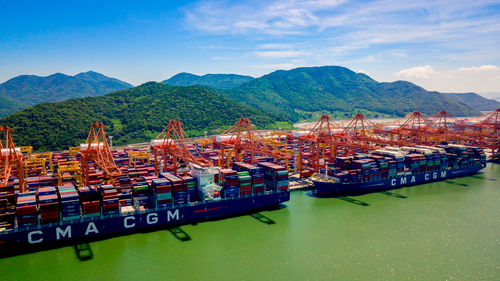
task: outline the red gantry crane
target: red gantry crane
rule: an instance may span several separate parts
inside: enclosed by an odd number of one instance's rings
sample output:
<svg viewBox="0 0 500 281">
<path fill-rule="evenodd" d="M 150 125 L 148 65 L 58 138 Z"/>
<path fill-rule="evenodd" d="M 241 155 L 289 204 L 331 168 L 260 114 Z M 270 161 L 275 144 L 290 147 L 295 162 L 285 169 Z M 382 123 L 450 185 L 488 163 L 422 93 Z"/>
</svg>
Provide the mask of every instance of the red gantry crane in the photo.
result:
<svg viewBox="0 0 500 281">
<path fill-rule="evenodd" d="M 426 126 L 426 120 L 420 112 L 413 112 L 405 117 L 397 120 L 388 124 L 384 124 L 378 127 L 373 131 L 378 135 L 380 135 L 384 137 L 388 137 L 391 142 L 399 143 L 402 145 L 420 144 L 421 138 L 422 129 Z"/>
<path fill-rule="evenodd" d="M 326 148 L 329 147 L 329 153 L 330 161 L 332 161 L 335 156 L 336 146 L 338 141 L 336 136 L 341 130 L 336 123 L 332 121 L 329 115 L 321 115 L 319 119 L 311 126 L 309 130 L 294 132 L 292 138 L 297 139 L 299 143 L 299 152 L 297 162 L 297 169 L 300 173 L 300 177 L 307 177 L 319 171 L 319 161 L 321 157 L 325 157 L 326 153 Z M 305 153 L 304 150 L 306 147 L 310 147 L 310 153 Z"/>
<path fill-rule="evenodd" d="M 155 171 L 157 175 L 160 171 L 160 165 L 163 165 L 163 171 L 166 171 L 168 161 L 171 160 L 173 167 L 173 172 L 177 174 L 179 163 L 181 160 L 186 163 L 191 163 L 196 164 L 202 167 L 210 167 L 214 165 L 209 160 L 199 157 L 194 156 L 189 149 L 195 149 L 199 156 L 199 152 L 188 137 L 183 129 L 181 121 L 175 120 L 171 120 L 165 128 L 155 139 L 151 141 L 151 149 L 154 155 L 154 159 Z"/>
<path fill-rule="evenodd" d="M 379 130 L 380 126 L 367 119 L 363 114 L 359 113 L 352 118 L 344 122 L 345 126 L 342 132 L 338 134 L 339 143 L 339 147 L 346 151 L 345 154 L 353 154 L 355 150 L 361 150 L 364 152 L 380 148 L 382 146 L 389 146 L 387 145 L 397 146 L 402 145 L 402 142 L 381 136 L 374 133 Z"/>
<path fill-rule="evenodd" d="M 268 148 L 255 134 L 251 128 L 251 121 L 247 118 L 240 118 L 235 124 L 220 135 L 215 138 L 214 143 L 215 145 L 220 146 L 219 157 L 219 166 L 224 167 L 230 167 L 232 155 L 234 158 L 234 162 L 238 162 L 242 161 L 240 153 L 245 152 L 250 154 L 251 162 L 253 165 L 254 161 L 254 154 L 269 156 L 275 159 L 286 160 L 290 159 L 292 156 L 285 152 Z M 225 154 L 228 150 L 227 161 L 224 160 Z"/>
<path fill-rule="evenodd" d="M 16 148 L 11 135 L 12 129 L 7 126 L 0 126 L 0 133 L 5 133 L 5 142 L 0 141 L 0 149 L 1 153 L 0 158 L 0 188 L 8 186 L 10 176 L 13 170 L 17 170 L 17 174 L 19 181 L 19 191 L 24 194 L 25 188 L 24 176 L 23 167 L 23 155 L 20 148 Z"/>
<path fill-rule="evenodd" d="M 86 143 L 80 145 L 80 146 L 82 177 L 83 185 L 89 185 L 89 161 L 93 162 L 104 172 L 106 177 L 110 179 L 120 176 L 122 173 L 115 163 L 108 143 L 104 129 L 106 128 L 103 123 L 96 122 L 92 124 Z"/>
<path fill-rule="evenodd" d="M 490 148 L 492 151 L 492 156 L 495 160 L 499 158 L 500 148 L 500 109 L 494 110 L 496 111 L 489 112 L 477 117 L 455 122 L 455 127 L 460 135 L 470 136 L 470 144 L 486 148 Z"/>
<path fill-rule="evenodd" d="M 328 162 L 332 163 L 340 150 L 346 155 L 353 154 L 355 150 L 359 150 L 366 151 L 377 148 L 374 144 L 388 144 L 389 141 L 375 138 L 370 135 L 371 130 L 376 126 L 361 114 L 356 114 L 354 117 L 346 121 L 344 126 L 334 123 L 328 115 L 323 115 L 317 120 L 309 131 L 304 131 L 296 132 L 294 139 L 298 139 L 299 143 L 299 150 L 298 169 L 300 173 L 300 177 L 307 177 L 316 172 Z M 305 153 L 304 150 L 307 146 L 311 149 L 310 153 Z M 322 164 L 320 160 L 324 158 L 325 162 Z"/>
</svg>

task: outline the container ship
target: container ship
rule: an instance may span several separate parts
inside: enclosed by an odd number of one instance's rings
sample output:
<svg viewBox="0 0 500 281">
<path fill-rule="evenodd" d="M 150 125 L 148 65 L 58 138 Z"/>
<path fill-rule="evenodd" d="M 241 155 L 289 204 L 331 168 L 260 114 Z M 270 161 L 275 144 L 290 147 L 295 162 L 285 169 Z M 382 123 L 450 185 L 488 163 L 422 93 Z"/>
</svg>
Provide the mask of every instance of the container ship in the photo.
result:
<svg viewBox="0 0 500 281">
<path fill-rule="evenodd" d="M 146 164 L 134 167 L 128 166 L 127 152 L 118 152 L 116 161 L 126 175 L 117 177 L 113 184 L 78 186 L 72 181 L 61 182 L 57 183 L 56 178 L 45 176 L 27 178 L 27 192 L 13 195 L 5 191 L 0 194 L 1 211 L 0 247 L 3 253 L 22 249 L 59 246 L 91 241 L 138 231 L 165 228 L 238 215 L 275 207 L 289 200 L 288 172 L 284 167 L 268 162 L 250 164 L 242 162 L 232 163 L 232 169 L 204 168 L 192 165 L 190 171 L 184 176 L 168 172 L 162 172 L 155 176 L 155 166 Z M 103 173 L 97 169 L 93 169 L 90 175 L 91 183 L 98 182 Z"/>
<path fill-rule="evenodd" d="M 372 151 L 370 154 L 359 154 L 349 157 L 337 157 L 334 163 L 329 163 L 325 169 L 313 175 L 311 179 L 314 185 L 312 194 L 316 196 L 330 196 L 366 193 L 422 184 L 452 178 L 468 176 L 476 173 L 486 167 L 486 155 L 481 148 L 452 144 L 447 145 L 404 147 L 389 147 Z"/>
</svg>

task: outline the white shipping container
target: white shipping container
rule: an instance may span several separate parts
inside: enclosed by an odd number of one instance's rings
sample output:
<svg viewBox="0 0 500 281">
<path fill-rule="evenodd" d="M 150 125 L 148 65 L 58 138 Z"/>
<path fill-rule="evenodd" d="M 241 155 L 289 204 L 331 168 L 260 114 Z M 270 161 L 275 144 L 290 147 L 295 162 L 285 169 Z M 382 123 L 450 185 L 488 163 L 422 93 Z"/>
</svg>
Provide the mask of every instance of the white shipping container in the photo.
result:
<svg viewBox="0 0 500 281">
<path fill-rule="evenodd" d="M 221 135 L 216 137 L 216 142 L 233 141 L 237 140 L 235 135 Z"/>
<path fill-rule="evenodd" d="M 310 131 L 294 131 L 293 133 L 293 137 L 299 137 L 304 136 L 310 133 L 308 132 Z"/>
<path fill-rule="evenodd" d="M 104 143 L 102 142 L 98 142 L 100 143 L 94 143 L 90 144 L 90 149 L 93 150 L 97 150 L 97 147 L 99 147 L 99 149 L 103 149 L 104 147 Z M 85 143 L 86 144 L 80 144 L 80 151 L 87 151 L 89 145 Z"/>
<path fill-rule="evenodd" d="M 415 146 L 418 148 L 423 148 L 431 150 L 437 152 L 441 154 L 446 154 L 446 150 L 442 148 L 435 147 L 429 146 Z"/>
<path fill-rule="evenodd" d="M 1 151 L 1 155 L 3 156 L 7 156 L 11 150 L 11 149 L 6 148 L 2 148 Z M 14 150 L 16 154 L 17 155 L 21 154 L 21 152 L 20 148 L 16 147 L 18 148 L 14 148 Z"/>
<path fill-rule="evenodd" d="M 151 140 L 151 147 L 157 147 L 163 145 L 169 145 L 173 144 L 173 140 L 171 139 L 154 139 L 156 140 Z"/>
<path fill-rule="evenodd" d="M 385 131 L 391 131 L 399 129 L 401 127 L 398 125 L 391 125 L 387 126 L 383 126 L 382 130 Z"/>
</svg>

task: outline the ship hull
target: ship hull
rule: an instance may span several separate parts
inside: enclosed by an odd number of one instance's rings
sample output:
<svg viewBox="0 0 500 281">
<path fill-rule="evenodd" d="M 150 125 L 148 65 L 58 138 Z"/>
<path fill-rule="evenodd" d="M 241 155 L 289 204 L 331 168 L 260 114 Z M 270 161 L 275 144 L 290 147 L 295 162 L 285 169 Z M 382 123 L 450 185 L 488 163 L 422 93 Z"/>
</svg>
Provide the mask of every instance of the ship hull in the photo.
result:
<svg viewBox="0 0 500 281">
<path fill-rule="evenodd" d="M 376 181 L 360 182 L 351 182 L 341 183 L 325 182 L 313 180 L 314 186 L 312 194 L 319 197 L 352 194 L 367 193 L 386 190 L 415 185 L 422 184 L 454 178 L 468 176 L 476 173 L 485 167 L 485 165 L 478 165 L 480 166 L 475 166 L 433 171 L 411 174 L 399 175 L 394 177 L 382 179 Z"/>
<path fill-rule="evenodd" d="M 105 216 L 84 219 L 56 224 L 43 225 L 9 230 L 0 233 L 0 247 L 5 251 L 10 252 L 20 250 L 27 250 L 31 248 L 47 248 L 96 240 L 141 231 L 147 231 L 161 228 L 165 228 L 239 215 L 278 206 L 290 199 L 290 191 L 281 192 L 230 199 L 224 199 L 199 203 L 192 205 L 175 208 L 153 209 L 128 215 Z"/>
</svg>

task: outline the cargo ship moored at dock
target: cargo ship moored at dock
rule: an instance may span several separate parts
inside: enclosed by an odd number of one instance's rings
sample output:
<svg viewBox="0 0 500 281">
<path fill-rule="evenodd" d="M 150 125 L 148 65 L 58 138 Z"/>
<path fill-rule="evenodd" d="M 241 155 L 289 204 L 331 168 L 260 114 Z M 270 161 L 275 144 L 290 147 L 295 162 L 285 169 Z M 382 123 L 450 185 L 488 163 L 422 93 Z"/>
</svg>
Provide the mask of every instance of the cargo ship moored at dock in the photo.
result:
<svg viewBox="0 0 500 281">
<path fill-rule="evenodd" d="M 472 175 L 486 167 L 486 156 L 481 149 L 474 147 L 467 147 L 459 145 L 442 145 L 437 147 L 428 147 L 422 146 L 418 147 L 392 148 L 374 151 L 371 155 L 360 155 L 349 158 L 345 157 L 340 159 L 328 172 L 315 174 L 311 178 L 314 185 L 312 194 L 319 197 L 366 193 L 422 184 L 454 178 Z M 349 170 L 345 167 L 354 168 Z"/>
<path fill-rule="evenodd" d="M 116 187 L 110 185 L 76 186 L 72 182 L 57 186 L 40 186 L 41 182 L 29 186 L 31 191 L 14 195 L 16 202 L 15 213 L 9 213 L 8 218 L 13 222 L 0 229 L 0 255 L 10 255 L 26 251 L 69 245 L 102 239 L 140 231 L 149 231 L 205 221 L 252 213 L 264 210 L 277 208 L 291 198 L 288 183 L 288 172 L 281 166 L 266 162 L 259 162 L 256 166 L 246 163 L 238 162 L 233 164 L 234 169 L 220 169 L 204 168 L 192 164 L 190 172 L 192 176 L 179 176 L 169 172 L 160 172 L 159 176 L 147 175 L 147 170 L 155 167 L 143 167 L 143 176 L 133 184 L 131 190 L 125 190 L 127 182 L 137 175 L 132 173 L 120 178 L 122 191 L 118 192 Z"/>
<path fill-rule="evenodd" d="M 290 197 L 289 190 L 270 192 L 266 194 L 246 196 L 238 198 L 224 198 L 219 200 L 200 202 L 175 208 L 156 208 L 143 211 L 137 211 L 127 214 L 120 214 L 78 219 L 64 222 L 10 229 L 0 232 L 0 247 L 8 250 L 39 245 L 53 245 L 73 243 L 96 240 L 102 237 L 111 237 L 153 228 L 164 228 L 239 215 L 264 209 L 275 207 L 284 202 L 289 201 Z"/>
</svg>

